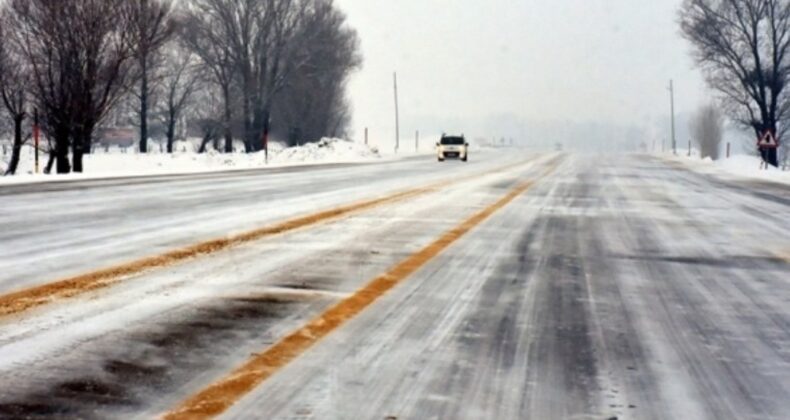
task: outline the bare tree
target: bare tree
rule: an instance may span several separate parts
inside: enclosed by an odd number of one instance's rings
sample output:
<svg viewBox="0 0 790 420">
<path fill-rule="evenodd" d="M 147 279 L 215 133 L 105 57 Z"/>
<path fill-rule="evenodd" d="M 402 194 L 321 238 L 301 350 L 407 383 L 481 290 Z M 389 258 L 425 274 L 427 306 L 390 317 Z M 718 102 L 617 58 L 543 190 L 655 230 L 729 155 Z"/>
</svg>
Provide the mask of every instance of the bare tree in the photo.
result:
<svg viewBox="0 0 790 420">
<path fill-rule="evenodd" d="M 42 112 L 44 129 L 53 140 L 53 151 L 58 174 L 70 172 L 71 168 L 68 158 L 73 118 L 72 100 L 68 77 L 75 66 L 74 61 L 66 51 L 70 36 L 65 27 L 65 21 L 71 22 L 73 16 L 67 13 L 71 11 L 66 2 L 61 3 L 37 1 L 12 0 L 10 4 L 5 27 L 15 28 L 6 34 L 22 52 L 31 67 L 32 86 L 34 93 L 35 103 Z M 59 21 L 61 14 L 65 18 Z"/>
<path fill-rule="evenodd" d="M 272 106 L 275 96 L 283 87 L 290 71 L 299 66 L 295 33 L 310 4 L 309 0 L 193 0 L 192 5 L 193 15 L 198 15 L 203 22 L 211 22 L 211 27 L 203 31 L 210 34 L 208 40 L 220 51 L 227 54 L 234 66 L 234 76 L 238 78 L 242 98 L 241 103 L 245 145 L 248 152 L 260 150 L 263 138 L 269 133 Z"/>
<path fill-rule="evenodd" d="M 199 0 L 187 4 L 184 24 L 182 28 L 181 39 L 190 50 L 199 57 L 211 80 L 218 88 L 221 94 L 222 102 L 221 127 L 225 142 L 224 151 L 230 154 L 233 150 L 233 137 L 234 103 L 234 92 L 237 88 L 237 67 L 231 50 L 233 46 L 225 24 L 231 10 L 229 2 Z M 202 126 L 207 127 L 212 133 L 217 127 L 214 116 L 201 115 L 199 119 L 205 122 Z"/>
<path fill-rule="evenodd" d="M 24 143 L 23 126 L 24 121 L 27 116 L 28 96 L 26 90 L 28 86 L 24 62 L 19 52 L 15 50 L 5 35 L 9 28 L 6 10 L 1 10 L 0 15 L 0 98 L 5 109 L 13 124 L 13 139 L 10 159 L 4 175 L 14 175 L 18 167 L 22 147 Z"/>
<path fill-rule="evenodd" d="M 94 129 L 121 96 L 128 77 L 133 45 L 130 38 L 131 9 L 125 0 L 9 0 L 11 24 L 14 29 L 12 38 L 30 66 L 35 103 L 42 113 L 45 131 L 53 138 L 58 174 L 71 171 L 68 157 L 69 147 L 72 152 L 73 171 L 82 172 L 83 153 L 90 150 Z"/>
<path fill-rule="evenodd" d="M 709 157 L 714 160 L 718 160 L 720 153 L 720 147 L 723 136 L 723 117 L 718 108 L 713 105 L 706 105 L 699 109 L 691 121 L 691 131 L 700 150 L 701 158 L 705 158 Z"/>
<path fill-rule="evenodd" d="M 139 122 L 140 140 L 139 149 L 141 153 L 147 153 L 148 149 L 147 141 L 149 136 L 148 127 L 149 110 L 151 106 L 152 77 L 160 63 L 157 56 L 162 47 L 170 40 L 175 32 L 175 22 L 172 18 L 173 10 L 173 4 L 171 0 L 127 0 L 131 13 L 130 35 L 132 39 L 133 53 L 136 66 L 138 90 L 137 95 L 139 102 Z"/>
<path fill-rule="evenodd" d="M 271 129 L 271 114 L 275 99 L 284 87 L 292 73 L 305 65 L 309 55 L 301 53 L 311 38 L 298 36 L 300 28 L 313 7 L 323 0 L 268 0 L 266 4 L 265 15 L 259 16 L 258 25 L 264 29 L 257 34 L 254 58 L 253 73 L 257 80 L 256 89 L 249 99 L 252 105 L 251 133 L 248 139 L 248 149 L 257 150 L 266 141 L 258 142 L 257 138 L 267 139 Z"/>
<path fill-rule="evenodd" d="M 165 127 L 168 153 L 173 153 L 173 145 L 176 135 L 176 125 L 191 102 L 196 90 L 200 86 L 201 76 L 193 54 L 187 50 L 174 45 L 165 52 L 165 66 L 166 72 L 163 76 L 162 84 L 163 96 L 158 113 Z"/>
<path fill-rule="evenodd" d="M 732 120 L 752 129 L 758 137 L 768 130 L 781 136 L 787 128 L 787 122 L 790 117 L 790 99 L 786 87 L 790 78 L 790 1 L 786 0 L 685 0 L 680 10 L 680 23 L 683 35 L 695 46 L 695 58 L 704 71 L 709 85 L 721 94 L 726 109 Z M 777 166 L 777 157 L 775 149 L 768 154 L 768 163 Z"/>
<path fill-rule="evenodd" d="M 190 123 L 199 131 L 201 138 L 201 142 L 197 153 L 204 153 L 207 149 L 208 143 L 213 143 L 214 149 L 218 151 L 221 150 L 218 143 L 221 137 L 229 131 L 224 121 L 224 112 L 225 106 L 224 99 L 217 99 L 223 97 L 216 92 L 220 87 L 214 84 L 210 84 L 196 92 L 194 105 L 190 110 Z M 232 136 L 229 150 L 227 140 L 223 150 L 227 153 L 232 152 Z"/>
<path fill-rule="evenodd" d="M 316 141 L 325 136 L 337 137 L 346 134 L 350 111 L 346 96 L 346 83 L 349 75 L 361 65 L 361 58 L 359 54 L 359 42 L 355 31 L 347 26 L 345 15 L 335 7 L 331 0 L 314 1 L 301 23 L 296 35 L 299 45 L 297 62 L 303 63 L 294 69 L 288 77 L 281 93 L 274 100 L 275 119 L 280 125 L 276 131 L 292 145 L 299 141 Z"/>
</svg>

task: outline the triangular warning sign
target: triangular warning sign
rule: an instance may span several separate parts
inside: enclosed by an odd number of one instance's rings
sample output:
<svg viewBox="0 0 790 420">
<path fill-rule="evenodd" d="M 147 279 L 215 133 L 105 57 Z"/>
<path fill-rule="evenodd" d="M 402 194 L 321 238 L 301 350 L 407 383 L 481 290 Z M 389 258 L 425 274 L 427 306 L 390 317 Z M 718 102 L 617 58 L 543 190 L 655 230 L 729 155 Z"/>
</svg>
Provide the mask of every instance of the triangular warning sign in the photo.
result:
<svg viewBox="0 0 790 420">
<path fill-rule="evenodd" d="M 759 148 L 774 148 L 778 147 L 778 143 L 775 137 L 771 131 L 767 131 L 759 140 L 757 144 Z"/>
</svg>

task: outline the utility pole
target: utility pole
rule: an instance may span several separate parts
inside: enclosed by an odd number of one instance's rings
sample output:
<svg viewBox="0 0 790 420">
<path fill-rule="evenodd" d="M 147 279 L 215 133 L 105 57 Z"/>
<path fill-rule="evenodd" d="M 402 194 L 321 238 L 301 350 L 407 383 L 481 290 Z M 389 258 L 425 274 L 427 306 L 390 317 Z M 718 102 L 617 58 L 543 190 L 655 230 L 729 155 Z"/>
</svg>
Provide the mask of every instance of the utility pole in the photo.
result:
<svg viewBox="0 0 790 420">
<path fill-rule="evenodd" d="M 671 136 L 673 154 L 677 155 L 677 147 L 675 133 L 675 123 L 674 100 L 674 89 L 673 80 L 670 80 L 669 90 L 670 90 L 671 119 Z"/>
<path fill-rule="evenodd" d="M 395 109 L 396 136 L 395 153 L 397 153 L 399 149 L 399 114 L 398 95 L 397 74 L 396 71 L 393 75 L 394 85 Z"/>
<path fill-rule="evenodd" d="M 35 173 L 38 174 L 39 172 L 39 141 L 40 133 L 39 122 L 38 109 L 36 109 L 34 113 L 34 123 L 33 127 L 34 145 L 34 151 L 35 159 L 34 157 L 35 163 L 34 162 L 35 169 Z"/>
</svg>

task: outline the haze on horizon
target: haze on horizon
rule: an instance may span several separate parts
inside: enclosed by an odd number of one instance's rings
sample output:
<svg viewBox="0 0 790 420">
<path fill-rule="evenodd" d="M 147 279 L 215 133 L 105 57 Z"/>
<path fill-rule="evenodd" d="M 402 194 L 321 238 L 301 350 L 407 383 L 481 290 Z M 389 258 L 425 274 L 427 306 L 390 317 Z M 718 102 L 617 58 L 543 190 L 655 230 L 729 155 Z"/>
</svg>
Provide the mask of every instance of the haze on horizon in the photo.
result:
<svg viewBox="0 0 790 420">
<path fill-rule="evenodd" d="M 392 73 L 398 71 L 401 114 L 401 139 L 409 145 L 416 129 L 428 136 L 461 131 L 472 137 L 508 137 L 529 145 L 547 145 L 559 140 L 585 149 L 618 148 L 623 141 L 636 146 L 635 136 L 656 142 L 669 137 L 669 79 L 675 79 L 678 143 L 685 144 L 687 116 L 712 98 L 690 56 L 690 45 L 680 36 L 676 13 L 682 0 L 639 2 L 628 0 L 496 0 L 488 3 L 474 0 L 402 0 L 395 2 L 372 2 L 368 0 L 337 0 L 338 6 L 348 14 L 349 22 L 359 33 L 365 65 L 352 77 L 349 92 L 353 106 L 353 136 L 359 140 L 368 126 L 372 142 L 390 148 L 394 142 L 394 109 Z"/>
</svg>

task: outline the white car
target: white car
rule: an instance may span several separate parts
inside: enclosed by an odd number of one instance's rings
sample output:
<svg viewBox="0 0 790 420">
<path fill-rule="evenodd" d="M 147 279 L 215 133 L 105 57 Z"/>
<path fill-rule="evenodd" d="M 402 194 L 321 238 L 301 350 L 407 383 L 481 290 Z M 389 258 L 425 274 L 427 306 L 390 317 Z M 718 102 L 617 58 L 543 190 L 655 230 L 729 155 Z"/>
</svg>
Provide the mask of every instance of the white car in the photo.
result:
<svg viewBox="0 0 790 420">
<path fill-rule="evenodd" d="M 468 160 L 468 153 L 469 145 L 463 136 L 451 136 L 443 135 L 437 145 L 437 156 L 439 163 L 447 159 L 459 159 L 465 162 Z"/>
</svg>

